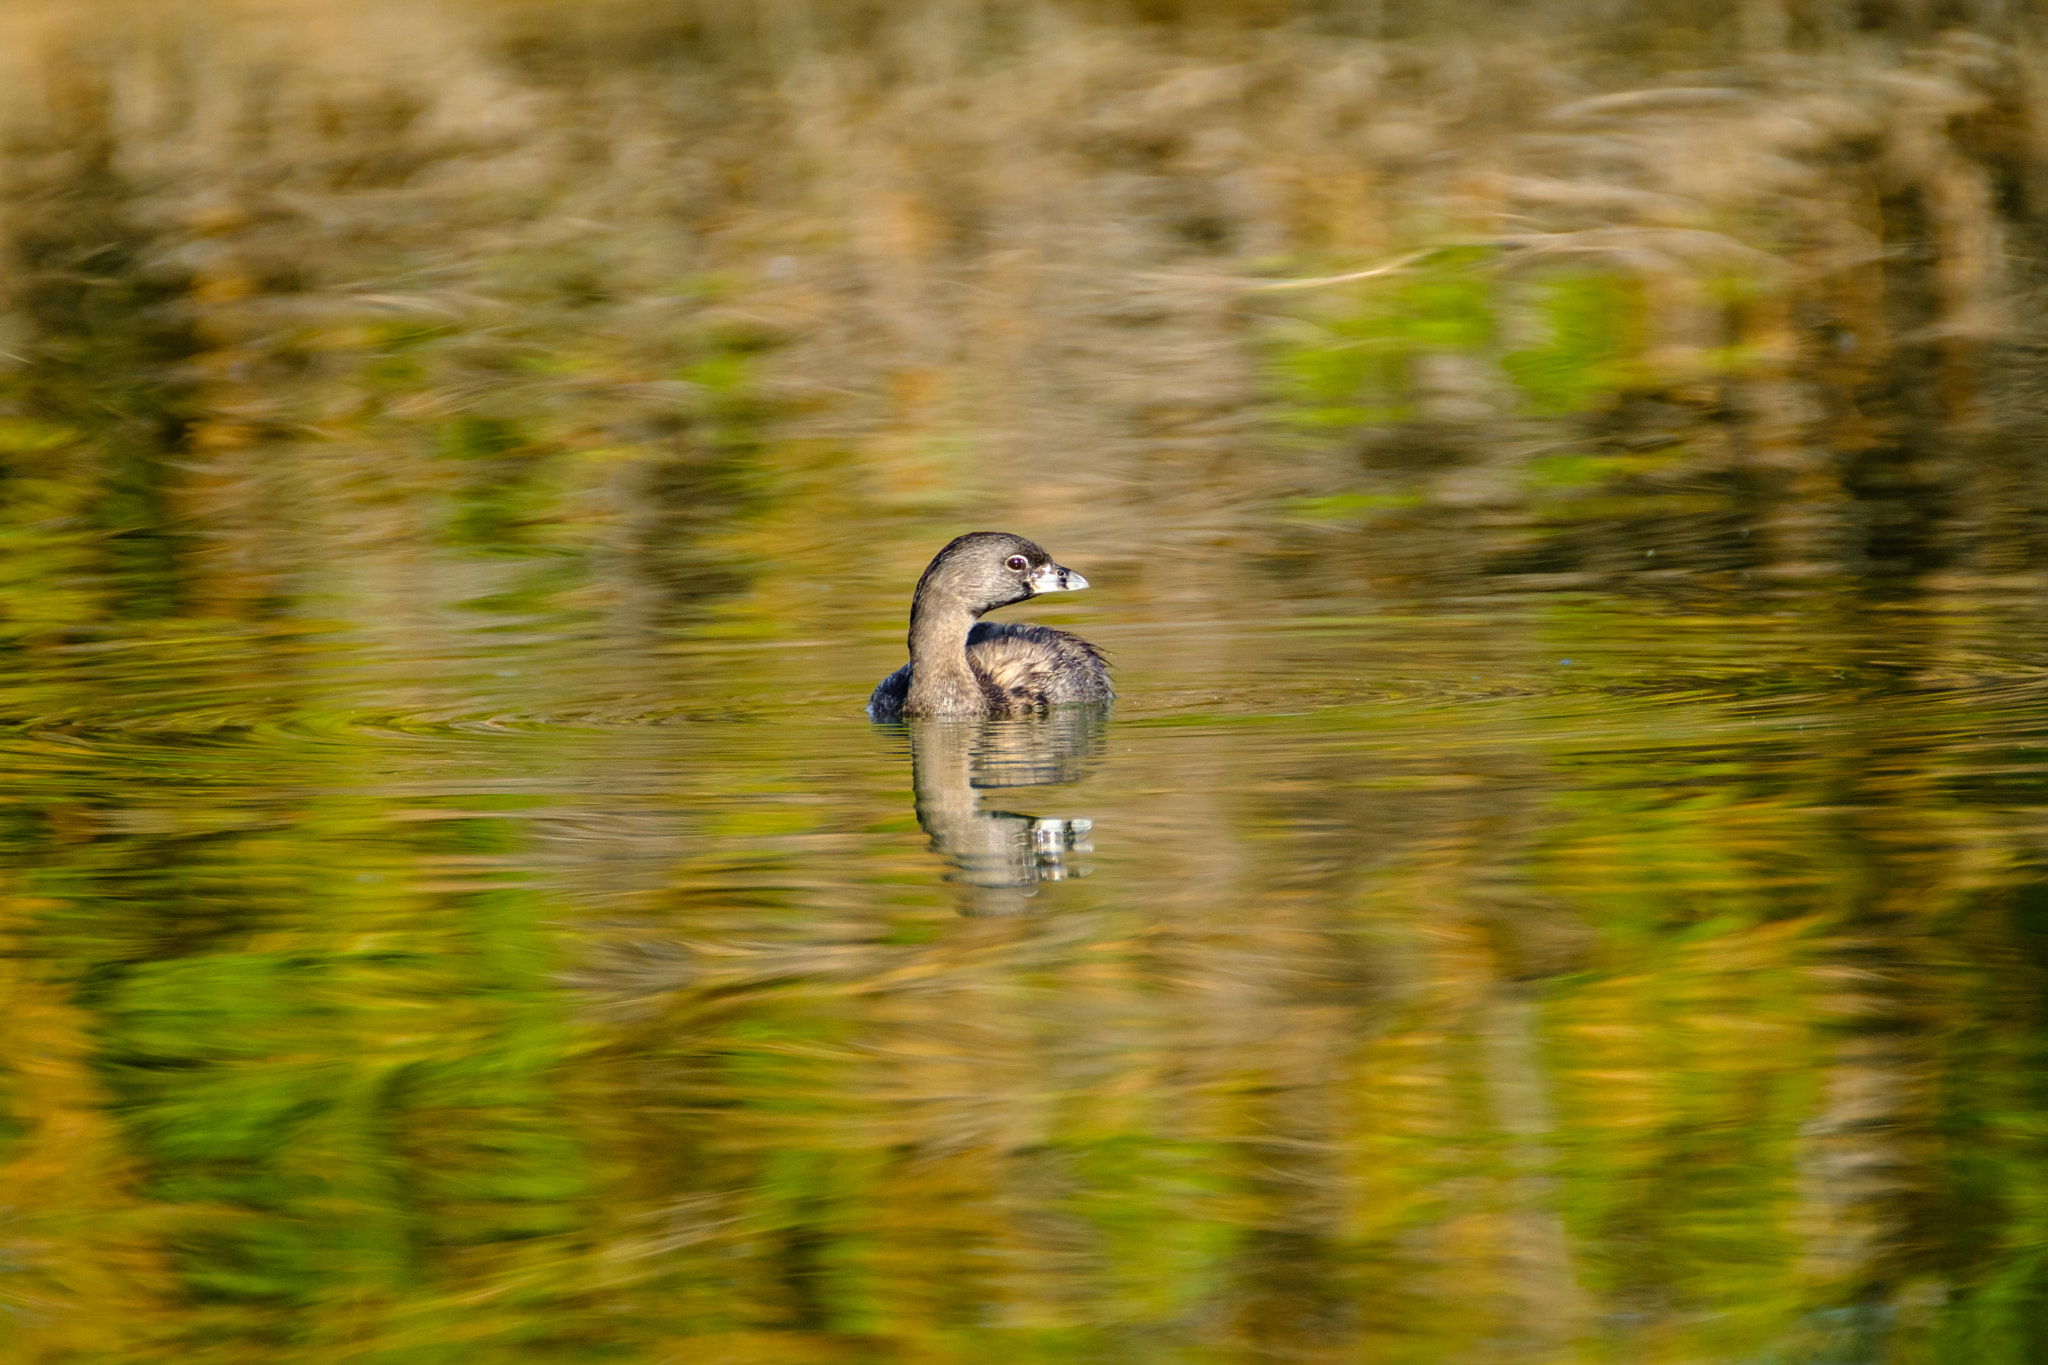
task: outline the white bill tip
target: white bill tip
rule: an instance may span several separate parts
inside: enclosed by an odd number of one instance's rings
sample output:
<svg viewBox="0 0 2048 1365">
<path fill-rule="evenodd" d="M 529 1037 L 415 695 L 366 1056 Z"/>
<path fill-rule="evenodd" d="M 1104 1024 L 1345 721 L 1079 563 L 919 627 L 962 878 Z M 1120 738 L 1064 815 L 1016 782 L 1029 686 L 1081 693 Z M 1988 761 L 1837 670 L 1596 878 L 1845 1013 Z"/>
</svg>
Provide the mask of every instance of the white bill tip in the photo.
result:
<svg viewBox="0 0 2048 1365">
<path fill-rule="evenodd" d="M 1088 581 L 1082 576 L 1055 564 L 1047 564 L 1036 571 L 1029 580 L 1031 588 L 1038 593 L 1079 590 L 1088 587 Z"/>
</svg>

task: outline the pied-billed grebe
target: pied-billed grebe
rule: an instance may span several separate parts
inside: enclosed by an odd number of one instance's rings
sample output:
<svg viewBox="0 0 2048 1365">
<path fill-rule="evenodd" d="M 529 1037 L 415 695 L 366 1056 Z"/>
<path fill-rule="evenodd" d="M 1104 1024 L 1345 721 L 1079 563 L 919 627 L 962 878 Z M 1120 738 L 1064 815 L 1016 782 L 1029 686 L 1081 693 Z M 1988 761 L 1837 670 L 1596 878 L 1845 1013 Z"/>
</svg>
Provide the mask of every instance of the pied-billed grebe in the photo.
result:
<svg viewBox="0 0 2048 1365">
<path fill-rule="evenodd" d="M 1085 589 L 1087 580 L 1056 563 L 1034 542 L 1009 533 L 977 532 L 958 537 L 941 549 L 915 587 L 909 629 L 910 662 L 882 681 L 872 693 L 868 713 L 879 720 L 907 716 L 964 717 L 1023 714 L 1051 705 L 1108 701 L 1114 696 L 1103 661 L 1094 646 L 1072 634 L 1039 625 L 976 622 L 985 612 L 1047 592 Z"/>
</svg>

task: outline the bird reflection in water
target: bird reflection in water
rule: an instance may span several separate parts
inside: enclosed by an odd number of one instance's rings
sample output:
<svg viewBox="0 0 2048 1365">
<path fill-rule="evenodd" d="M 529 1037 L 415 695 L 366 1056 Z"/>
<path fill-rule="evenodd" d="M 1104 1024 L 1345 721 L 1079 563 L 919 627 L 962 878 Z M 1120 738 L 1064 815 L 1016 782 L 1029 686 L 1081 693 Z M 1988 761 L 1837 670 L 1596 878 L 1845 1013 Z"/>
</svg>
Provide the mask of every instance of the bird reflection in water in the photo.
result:
<svg viewBox="0 0 2048 1365">
<path fill-rule="evenodd" d="M 904 724 L 910 747 L 916 815 L 933 848 L 955 866 L 948 877 L 960 890 L 960 913 L 983 916 L 1021 913 L 1042 884 L 1085 875 L 1089 869 L 1073 860 L 1093 851 L 1091 819 L 1075 816 L 1037 816 L 983 806 L 982 792 L 1072 783 L 1083 777 L 1103 748 L 1106 716 L 1102 708 L 1062 708 L 1047 715 L 974 721 L 912 719 Z"/>
</svg>

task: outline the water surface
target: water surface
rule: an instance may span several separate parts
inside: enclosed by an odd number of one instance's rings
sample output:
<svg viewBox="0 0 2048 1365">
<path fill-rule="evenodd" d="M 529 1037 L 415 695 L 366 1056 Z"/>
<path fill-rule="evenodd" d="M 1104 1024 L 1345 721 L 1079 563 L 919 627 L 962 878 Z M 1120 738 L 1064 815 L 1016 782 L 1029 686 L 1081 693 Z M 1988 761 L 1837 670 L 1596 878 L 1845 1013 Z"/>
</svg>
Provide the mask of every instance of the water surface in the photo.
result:
<svg viewBox="0 0 2048 1365">
<path fill-rule="evenodd" d="M 235 1365 L 1254 1365 L 2037 1365 L 2048 1358 L 2048 419 L 2039 384 L 2048 86 L 2028 5 L 1540 3 L 528 0 L 49 2 L 0 9 L 0 763 L 0 1362 Z M 901 654 L 909 588 L 937 546 L 973 528 L 1029 534 L 1096 586 L 1012 613 L 1084 632 L 1116 665 L 1114 709 L 987 725 L 871 725 L 860 706 Z"/>
<path fill-rule="evenodd" d="M 121 1307 L 89 1340 L 204 1359 L 1218 1360 L 1945 1359 L 1976 1333 L 2030 1341 L 2038 1285 L 2047 659 L 2032 603 L 1979 585 L 1882 601 L 1825 585 L 1717 601 L 1542 593 L 1431 601 L 1275 594 L 1174 613 L 1128 608 L 1102 585 L 1056 618 L 1101 640 L 1119 667 L 1114 710 L 981 725 L 871 725 L 859 704 L 898 650 L 883 600 L 836 625 L 710 626 L 635 645 L 546 619 L 444 620 L 416 637 L 366 625 L 112 630 L 14 656 L 6 679 L 10 1172 L 15 1235 L 51 1247 L 8 1290 L 23 1322 L 83 1282 Z"/>
</svg>

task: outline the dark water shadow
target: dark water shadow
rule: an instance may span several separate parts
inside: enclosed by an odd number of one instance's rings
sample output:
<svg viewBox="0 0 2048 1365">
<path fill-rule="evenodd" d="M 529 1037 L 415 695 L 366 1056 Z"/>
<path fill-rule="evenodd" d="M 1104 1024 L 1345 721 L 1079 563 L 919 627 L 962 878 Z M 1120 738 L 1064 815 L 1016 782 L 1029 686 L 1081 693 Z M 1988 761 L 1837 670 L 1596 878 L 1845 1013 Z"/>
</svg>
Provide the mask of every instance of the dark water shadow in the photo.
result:
<svg viewBox="0 0 2048 1365">
<path fill-rule="evenodd" d="M 1093 852 L 1093 820 L 1076 814 L 1037 815 L 984 806 L 983 792 L 1068 784 L 1082 779 L 1103 751 L 1108 715 L 1102 708 L 1064 708 L 1046 716 L 977 721 L 910 720 L 902 724 L 910 749 L 916 814 L 935 851 L 954 865 L 947 878 L 959 889 L 958 909 L 962 915 L 1007 915 L 1026 911 L 1041 884 L 1087 875 L 1089 867 L 1074 860 Z"/>
</svg>

